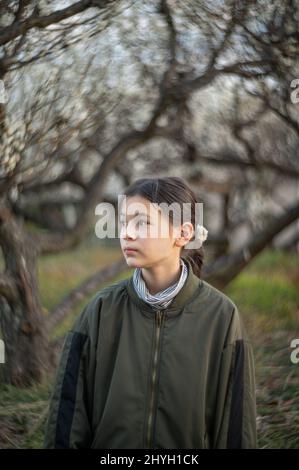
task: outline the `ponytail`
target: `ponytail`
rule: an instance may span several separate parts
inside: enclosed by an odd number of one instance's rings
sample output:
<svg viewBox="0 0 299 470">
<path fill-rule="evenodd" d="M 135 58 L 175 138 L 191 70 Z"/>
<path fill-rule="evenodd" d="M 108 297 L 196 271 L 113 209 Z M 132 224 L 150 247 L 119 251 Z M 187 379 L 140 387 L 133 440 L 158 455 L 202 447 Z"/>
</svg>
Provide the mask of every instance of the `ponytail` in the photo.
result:
<svg viewBox="0 0 299 470">
<path fill-rule="evenodd" d="M 181 256 L 182 258 L 187 260 L 190 261 L 192 268 L 194 274 L 199 278 L 201 278 L 201 273 L 203 265 L 204 259 L 204 251 L 202 247 L 198 248 L 200 249 L 190 249 L 186 250 L 183 248 Z"/>
</svg>

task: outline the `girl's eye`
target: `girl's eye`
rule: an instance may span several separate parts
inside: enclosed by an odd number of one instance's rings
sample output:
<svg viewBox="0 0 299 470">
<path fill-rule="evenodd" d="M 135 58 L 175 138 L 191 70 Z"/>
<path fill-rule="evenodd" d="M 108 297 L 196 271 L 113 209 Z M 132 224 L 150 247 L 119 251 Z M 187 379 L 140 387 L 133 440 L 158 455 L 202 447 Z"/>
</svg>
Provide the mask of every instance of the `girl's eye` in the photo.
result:
<svg viewBox="0 0 299 470">
<path fill-rule="evenodd" d="M 140 225 L 145 224 L 150 225 L 150 223 L 144 220 L 140 220 L 142 221 L 138 221 L 137 224 Z M 124 226 L 126 224 L 125 221 L 121 221 L 119 222 L 121 226 Z"/>
</svg>

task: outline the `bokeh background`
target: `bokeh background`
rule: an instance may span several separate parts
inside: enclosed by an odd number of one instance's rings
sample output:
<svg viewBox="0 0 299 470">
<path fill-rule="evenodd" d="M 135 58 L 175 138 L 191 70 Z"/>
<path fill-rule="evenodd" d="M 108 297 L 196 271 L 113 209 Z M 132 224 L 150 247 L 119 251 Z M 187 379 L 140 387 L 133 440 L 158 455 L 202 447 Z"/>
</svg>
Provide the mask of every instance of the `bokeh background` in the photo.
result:
<svg viewBox="0 0 299 470">
<path fill-rule="evenodd" d="M 43 431 L 55 369 L 65 334 L 89 299 L 103 287 L 130 275 L 117 239 L 100 239 L 95 236 L 96 205 L 106 201 L 114 205 L 116 219 L 118 196 L 121 190 L 140 176 L 179 176 L 184 178 L 204 205 L 203 222 L 209 233 L 205 246 L 203 278 L 229 295 L 238 306 L 254 346 L 256 366 L 259 448 L 299 448 L 299 355 L 294 348 L 299 334 L 299 39 L 299 3 L 294 0 L 170 0 L 16 1 L 2 0 L 0 4 L 0 319 L 1 347 L 5 346 L 5 363 L 0 364 L 0 448 L 38 448 L 42 446 Z"/>
</svg>

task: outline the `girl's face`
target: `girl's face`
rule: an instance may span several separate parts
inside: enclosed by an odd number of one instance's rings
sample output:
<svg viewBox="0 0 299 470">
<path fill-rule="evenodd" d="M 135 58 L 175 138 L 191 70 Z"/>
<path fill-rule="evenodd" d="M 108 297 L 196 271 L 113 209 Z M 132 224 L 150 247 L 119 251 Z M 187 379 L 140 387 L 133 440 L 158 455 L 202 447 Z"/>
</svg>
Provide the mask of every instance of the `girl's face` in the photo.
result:
<svg viewBox="0 0 299 470">
<path fill-rule="evenodd" d="M 160 263 L 164 260 L 172 260 L 179 258 L 182 245 L 175 237 L 180 237 L 181 233 L 180 227 L 175 228 L 157 205 L 140 196 L 131 196 L 125 198 L 120 207 L 119 224 L 119 234 L 121 247 L 127 263 L 131 267 L 150 267 Z M 131 248 L 137 251 L 127 251 L 126 248 Z"/>
</svg>

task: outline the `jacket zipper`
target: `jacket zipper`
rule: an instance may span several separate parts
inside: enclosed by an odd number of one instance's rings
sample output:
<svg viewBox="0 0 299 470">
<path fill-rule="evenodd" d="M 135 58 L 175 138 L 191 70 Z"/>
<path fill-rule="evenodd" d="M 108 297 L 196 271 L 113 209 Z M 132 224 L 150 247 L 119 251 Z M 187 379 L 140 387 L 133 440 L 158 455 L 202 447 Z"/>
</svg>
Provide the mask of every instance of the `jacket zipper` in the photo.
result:
<svg viewBox="0 0 299 470">
<path fill-rule="evenodd" d="M 154 352 L 154 361 L 152 373 L 151 392 L 150 404 L 150 408 L 147 425 L 147 448 L 151 448 L 150 445 L 151 444 L 150 439 L 153 423 L 154 408 L 153 410 L 154 403 L 155 393 L 155 387 L 157 376 L 157 363 L 160 341 L 159 342 L 164 313 L 157 309 L 155 317 L 155 322 L 157 326 L 156 329 L 156 338 Z"/>
</svg>

